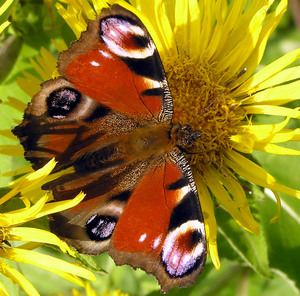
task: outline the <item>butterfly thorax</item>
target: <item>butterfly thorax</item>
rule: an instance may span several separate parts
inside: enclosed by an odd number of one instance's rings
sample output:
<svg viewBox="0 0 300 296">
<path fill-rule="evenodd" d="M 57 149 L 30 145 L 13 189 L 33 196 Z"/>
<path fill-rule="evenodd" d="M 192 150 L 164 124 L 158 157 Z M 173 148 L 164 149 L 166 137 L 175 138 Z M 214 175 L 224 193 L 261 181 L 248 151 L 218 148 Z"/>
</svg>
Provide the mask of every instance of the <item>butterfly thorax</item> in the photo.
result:
<svg viewBox="0 0 300 296">
<path fill-rule="evenodd" d="M 165 124 L 159 124 L 155 126 L 151 125 L 151 126 L 140 127 L 128 135 L 127 143 L 126 144 L 127 150 L 127 154 L 134 156 L 140 159 L 148 158 L 154 155 L 158 155 L 163 154 L 174 149 L 176 146 L 184 150 L 189 147 L 197 140 L 201 137 L 201 132 L 197 130 L 192 130 L 191 125 L 182 125 L 178 123 L 173 125 Z"/>
<path fill-rule="evenodd" d="M 196 141 L 201 137 L 201 132 L 198 130 L 192 130 L 191 126 L 189 125 L 182 125 L 178 123 L 172 125 L 171 131 L 170 133 L 171 137 L 176 144 L 176 146 L 177 146 L 185 150 L 187 148 L 188 148 Z"/>
<path fill-rule="evenodd" d="M 159 155 L 169 151 L 173 149 L 176 144 L 172 138 L 170 138 L 170 126 L 166 124 L 160 124 L 155 126 L 152 125 L 138 128 L 128 135 L 128 139 L 126 144 L 127 150 L 127 154 L 134 156 L 139 159 L 146 159 L 150 157 L 155 155 Z"/>
</svg>

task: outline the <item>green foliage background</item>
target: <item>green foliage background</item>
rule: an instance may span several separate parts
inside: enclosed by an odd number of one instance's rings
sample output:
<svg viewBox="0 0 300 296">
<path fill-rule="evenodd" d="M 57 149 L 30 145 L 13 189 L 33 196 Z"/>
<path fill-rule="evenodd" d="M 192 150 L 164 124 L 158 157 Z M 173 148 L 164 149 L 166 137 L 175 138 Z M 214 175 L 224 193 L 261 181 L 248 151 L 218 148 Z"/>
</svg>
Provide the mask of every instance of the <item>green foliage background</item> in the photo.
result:
<svg viewBox="0 0 300 296">
<path fill-rule="evenodd" d="M 252 187 L 253 193 L 249 198 L 252 210 L 261 227 L 261 233 L 258 237 L 245 231 L 221 208 L 216 208 L 216 214 L 219 227 L 218 236 L 218 244 L 221 261 L 221 270 L 216 272 L 209 258 L 205 269 L 194 286 L 186 289 L 173 289 L 166 295 L 216 295 L 220 296 L 233 295 L 273 295 L 300 295 L 300 277 L 299 273 L 300 259 L 300 201 L 295 198 L 281 194 L 283 205 L 282 213 L 278 222 L 274 224 L 269 223 L 270 219 L 275 215 L 277 210 L 275 202 L 265 194 L 261 188 Z M 1 35 L 0 60 L 0 98 L 4 103 L 9 96 L 18 98 L 26 102 L 31 99 L 16 85 L 16 78 L 22 75 L 23 70 L 36 75 L 29 60 L 39 54 L 40 48 L 44 47 L 57 56 L 57 52 L 49 39 L 59 40 L 62 38 L 68 42 L 75 40 L 74 35 L 53 7 L 50 14 L 42 0 L 14 1 L 15 6 L 12 17 L 13 24 Z M 113 291 L 119 289 L 132 295 L 160 295 L 159 288 L 153 276 L 145 274 L 142 270 L 135 271 L 127 266 L 116 267 L 106 253 L 93 259 L 106 270 L 108 274 L 99 274 L 97 282 L 92 285 L 100 296 L 106 291 Z M 281 183 L 296 189 L 300 189 L 300 158 L 296 156 L 281 156 L 255 152 L 254 156 L 259 163 Z M 278 28 L 269 41 L 261 67 L 287 52 L 300 47 L 300 33 L 295 27 L 292 17 L 288 12 Z M 71 295 L 71 289 L 77 287 L 53 274 L 30 266 L 12 264 L 27 276 L 42 295 Z M 12 119 L 21 119 L 21 114 L 4 104 L 0 104 L 0 118 L 1 130 L 10 129 L 17 124 Z M 1 173 L 23 166 L 26 161 L 22 158 L 13 158 L 6 156 L 0 156 Z M 7 286 L 11 295 L 24 295 L 23 291 L 0 275 L 0 279 Z M 284 118 L 262 116 L 255 119 L 260 122 L 279 122 Z M 44 247 L 39 250 L 71 261 L 55 250 Z M 14 140 L 0 136 L 0 145 L 17 144 Z M 293 120 L 289 123 L 289 128 L 299 128 L 299 121 Z M 288 143 L 286 145 L 300 150 L 300 143 Z M 2 176 L 0 185 L 5 186 L 10 179 Z M 293 107 L 299 106 L 299 101 L 289 105 Z M 0 5 L 5 1 L 0 0 Z"/>
</svg>

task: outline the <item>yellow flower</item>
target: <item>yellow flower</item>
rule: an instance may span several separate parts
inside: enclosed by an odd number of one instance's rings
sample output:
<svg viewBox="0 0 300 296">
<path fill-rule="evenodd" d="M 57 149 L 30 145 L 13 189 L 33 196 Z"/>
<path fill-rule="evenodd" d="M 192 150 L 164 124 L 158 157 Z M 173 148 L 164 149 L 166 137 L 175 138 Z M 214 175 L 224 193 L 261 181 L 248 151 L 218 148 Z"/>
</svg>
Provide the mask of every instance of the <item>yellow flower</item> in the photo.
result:
<svg viewBox="0 0 300 296">
<path fill-rule="evenodd" d="M 5 263 L 5 259 L 17 262 L 30 264 L 45 269 L 81 286 L 85 287 L 86 283 L 77 276 L 91 280 L 95 280 L 94 276 L 91 272 L 76 264 L 70 263 L 32 250 L 44 244 L 49 244 L 57 246 L 63 252 L 75 257 L 75 253 L 70 249 L 66 243 L 61 241 L 57 236 L 48 231 L 35 228 L 22 226 L 22 224 L 53 213 L 67 209 L 76 205 L 85 197 L 82 192 L 72 200 L 57 202 L 47 202 L 53 199 L 50 194 L 43 191 L 39 188 L 44 182 L 49 182 L 49 178 L 53 179 L 53 175 L 49 176 L 56 164 L 56 162 L 52 160 L 41 169 L 27 174 L 11 183 L 12 190 L 0 198 L 0 206 L 14 198 L 23 202 L 23 206 L 15 210 L 0 213 L 0 237 L 1 241 L 0 250 L 0 257 L 3 259 L 0 262 L 0 272 L 14 283 L 18 284 L 28 295 L 39 295 L 33 285 L 17 270 Z M 0 285 L 0 294 L 8 295 L 7 291 L 3 285 Z M 26 242 L 23 245 L 19 242 Z"/>
<path fill-rule="evenodd" d="M 166 72 L 174 103 L 174 121 L 183 124 L 190 124 L 193 128 L 202 132 L 202 136 L 193 148 L 193 153 L 187 155 L 194 172 L 205 222 L 209 250 L 214 264 L 218 270 L 220 265 L 217 249 L 217 227 L 214 211 L 214 204 L 210 195 L 210 191 L 241 226 L 252 233 L 259 234 L 259 225 L 254 219 L 249 208 L 244 188 L 236 178 L 236 174 L 255 184 L 270 189 L 277 195 L 277 191 L 300 198 L 300 192 L 277 183 L 275 178 L 244 155 L 256 150 L 281 155 L 300 155 L 300 151 L 276 145 L 280 143 L 299 140 L 299 129 L 291 130 L 285 128 L 291 118 L 300 118 L 299 108 L 291 109 L 280 105 L 299 99 L 300 75 L 300 66 L 286 68 L 300 57 L 300 49 L 287 54 L 254 74 L 253 73 L 261 61 L 268 38 L 278 24 L 287 7 L 287 0 L 280 1 L 274 11 L 269 12 L 273 1 L 233 1 L 229 4 L 225 1 L 212 1 L 182 0 L 178 1 L 136 0 L 129 4 L 122 1 L 109 1 L 110 4 L 117 3 L 134 12 L 147 27 L 158 49 Z M 68 4 L 67 8 L 60 4 L 56 4 L 58 11 L 64 18 L 78 38 L 81 32 L 86 29 L 88 19 L 94 19 L 96 13 L 108 5 L 103 0 L 93 0 L 94 11 L 87 1 L 70 1 L 60 1 Z M 252 114 L 257 115 L 263 114 L 287 117 L 282 122 L 275 124 L 258 124 L 252 121 Z M 278 197 L 278 216 L 280 208 L 280 201 Z"/>
</svg>

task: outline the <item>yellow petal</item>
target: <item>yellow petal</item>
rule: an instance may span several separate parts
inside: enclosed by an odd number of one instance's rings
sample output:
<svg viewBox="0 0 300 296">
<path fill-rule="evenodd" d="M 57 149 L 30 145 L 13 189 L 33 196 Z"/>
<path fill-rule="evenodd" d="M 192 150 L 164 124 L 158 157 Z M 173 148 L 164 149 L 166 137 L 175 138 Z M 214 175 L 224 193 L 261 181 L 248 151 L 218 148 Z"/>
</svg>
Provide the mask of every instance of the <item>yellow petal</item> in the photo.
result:
<svg viewBox="0 0 300 296">
<path fill-rule="evenodd" d="M 261 143 L 257 142 L 254 146 L 254 149 L 257 150 L 273 154 L 282 155 L 300 155 L 300 151 L 289 148 L 276 145 L 268 143 Z"/>
<path fill-rule="evenodd" d="M 81 202 L 85 195 L 81 192 L 73 199 L 45 204 L 48 200 L 48 193 L 41 197 L 34 205 L 29 208 L 20 209 L 13 211 L 0 214 L 0 227 L 10 227 L 15 225 L 19 225 L 26 222 L 48 215 L 61 211 L 65 210 L 74 206 Z M 2 197 L 5 199 L 6 196 Z"/>
<path fill-rule="evenodd" d="M 243 106 L 243 109 L 249 114 L 264 114 L 276 116 L 287 116 L 291 118 L 295 118 L 300 119 L 300 112 L 299 108 L 292 109 L 290 108 L 280 106 L 266 105 L 252 105 L 248 106 Z"/>
<path fill-rule="evenodd" d="M 177 55 L 175 37 L 168 17 L 166 12 L 167 10 L 166 4 L 162 1 L 155 1 L 155 7 L 154 5 L 156 23 L 155 21 L 154 31 L 157 32 L 157 37 L 154 37 L 154 41 L 158 49 L 158 51 L 163 61 L 169 55 Z M 150 29 L 149 33 L 153 36 L 153 33 Z M 144 3 L 149 1 L 143 1 Z M 146 9 L 141 11 L 147 11 Z M 147 27 L 148 29 L 148 24 Z"/>
<path fill-rule="evenodd" d="M 239 182 L 235 177 L 229 170 L 224 167 L 222 172 L 213 167 L 212 168 L 212 172 L 218 179 L 231 195 L 236 208 L 238 212 L 239 219 L 234 218 L 247 230 L 258 235 L 259 233 L 259 225 L 254 219 L 251 213 L 245 193 L 244 189 Z"/>
<path fill-rule="evenodd" d="M 277 204 L 277 213 L 270 221 L 270 223 L 274 223 L 277 222 L 281 214 L 281 200 L 277 192 L 273 190 L 267 189 L 265 189 L 265 191 L 268 195 L 268 191 L 270 191 L 272 195 L 273 195 L 276 200 Z"/>
<path fill-rule="evenodd" d="M 255 48 L 247 60 L 244 64 L 243 67 L 247 69 L 246 73 L 240 77 L 235 85 L 240 85 L 243 89 L 244 83 L 252 74 L 256 69 L 260 62 L 264 54 L 266 46 L 270 36 L 274 30 L 278 25 L 287 8 L 287 0 L 282 0 L 284 1 L 280 1 L 278 5 L 273 12 L 268 14 L 265 22 L 262 27 L 262 31 L 261 32 Z M 240 96 L 235 91 L 233 96 Z"/>
<path fill-rule="evenodd" d="M 214 206 L 211 198 L 207 188 L 203 182 L 200 175 L 197 171 L 194 171 L 194 175 L 197 188 L 199 195 L 200 202 L 204 220 L 208 247 L 212 261 L 216 269 L 219 270 L 220 268 L 220 260 L 218 255 L 217 242 L 217 226 L 216 219 L 214 213 Z"/>
<path fill-rule="evenodd" d="M 298 49 L 293 51 L 286 54 L 270 64 L 265 67 L 252 76 L 244 83 L 237 89 L 231 94 L 237 97 L 245 93 L 251 93 L 255 92 L 259 89 L 263 89 L 259 87 L 263 83 L 268 83 L 269 78 L 271 80 L 275 77 L 273 81 L 276 81 L 276 79 L 281 76 L 274 76 L 276 75 L 285 75 L 280 73 L 283 69 L 294 62 L 300 58 L 300 49 Z M 287 72 L 288 76 L 290 72 Z M 300 74 L 296 74 L 297 77 Z"/>
<path fill-rule="evenodd" d="M 23 113 L 27 105 L 23 102 L 21 102 L 21 101 L 17 99 L 12 97 L 7 97 L 8 101 L 3 103 L 7 105 L 8 105 L 19 111 Z"/>
<path fill-rule="evenodd" d="M 0 204 L 2 204 L 14 196 L 21 191 L 26 189 L 27 190 L 34 187 L 38 184 L 40 185 L 40 184 L 51 172 L 54 168 L 57 162 L 53 159 L 52 158 L 45 166 L 40 169 L 29 174 L 18 179 L 14 182 L 14 186 L 12 190 L 0 199 Z"/>
<path fill-rule="evenodd" d="M 269 141 L 272 143 L 281 143 L 291 141 L 300 141 L 300 129 L 298 128 L 294 130 L 292 130 L 284 129 L 278 133 L 277 133 L 274 135 L 272 135 L 272 139 Z"/>
<path fill-rule="evenodd" d="M 97 14 L 99 14 L 102 8 L 107 7 L 108 7 L 108 5 L 106 1 L 102 0 L 92 0 L 93 6 Z"/>
<path fill-rule="evenodd" d="M 59 40 L 59 42 L 53 39 L 51 39 L 51 41 L 54 45 L 56 49 L 60 52 L 64 51 L 68 49 L 68 47 L 64 40 Z"/>
<path fill-rule="evenodd" d="M 22 245 L 18 246 L 18 248 L 26 250 L 34 250 L 44 245 L 42 244 L 44 243 L 31 242 L 27 242 L 29 243 L 20 244 Z"/>
<path fill-rule="evenodd" d="M 263 104 L 278 105 L 282 105 L 290 102 L 296 100 L 300 99 L 300 95 L 298 90 L 300 89 L 300 81 L 296 81 L 285 85 L 278 86 L 264 90 L 254 94 L 248 98 L 243 101 L 243 104 L 253 104 L 253 103 L 257 104 L 261 103 Z"/>
<path fill-rule="evenodd" d="M 300 198 L 300 190 L 296 190 L 280 184 L 276 183 L 276 179 L 268 173 L 261 167 L 240 154 L 232 150 L 233 151 L 227 151 L 224 156 L 224 161 L 227 166 L 231 168 L 237 173 L 249 181 L 260 186 L 271 189 L 275 191 L 281 192 L 288 195 L 293 196 Z"/>
<path fill-rule="evenodd" d="M 51 74 L 53 73 L 47 73 L 44 68 L 43 65 L 43 61 L 38 55 L 36 58 L 42 65 L 39 65 L 34 59 L 30 58 L 30 62 L 33 67 L 35 70 L 40 76 L 44 81 L 51 79 Z"/>
<path fill-rule="evenodd" d="M 192 1 L 188 1 L 189 7 L 189 14 L 190 18 L 189 25 L 190 26 L 189 33 L 189 38 L 190 44 L 188 44 L 189 53 L 191 57 L 195 57 L 199 56 L 199 52 L 198 51 L 200 47 L 200 43 L 199 35 L 200 37 L 200 32 L 199 28 L 201 27 L 200 24 L 201 19 L 200 18 L 201 13 L 200 11 L 199 4 L 197 0 L 190 0 Z"/>
<path fill-rule="evenodd" d="M 24 92 L 28 94 L 29 97 L 33 97 L 38 91 L 39 93 L 41 83 L 43 81 L 30 74 L 26 72 L 25 72 L 23 73 L 26 78 L 26 79 L 21 77 L 17 77 L 17 82 L 19 86 Z"/>
<path fill-rule="evenodd" d="M 0 35 L 5 29 L 6 28 L 9 26 L 10 22 L 8 21 L 3 22 L 5 23 L 0 24 Z"/>
<path fill-rule="evenodd" d="M 43 47 L 40 49 L 41 56 L 37 56 L 37 59 L 42 68 L 51 76 L 53 72 L 56 68 L 57 60 L 50 52 Z"/>
<path fill-rule="evenodd" d="M 97 292 L 93 289 L 92 288 L 91 286 L 87 281 L 85 289 L 86 295 L 87 296 L 97 296 Z"/>
<path fill-rule="evenodd" d="M 32 284 L 18 271 L 10 266 L 6 264 L 2 261 L 1 263 L 0 261 L 1 267 L 1 273 L 8 278 L 15 284 L 18 284 L 28 295 L 33 296 L 39 296 L 39 294 Z M 0 248 L 1 252 L 3 251 Z"/>
<path fill-rule="evenodd" d="M 55 6 L 59 14 L 61 15 L 72 30 L 78 40 L 82 32 L 86 30 L 87 24 L 85 21 L 79 21 L 79 17 L 74 15 L 69 11 L 63 7 L 60 3 L 56 2 Z"/>
<path fill-rule="evenodd" d="M 17 140 L 16 139 L 16 137 L 12 134 L 11 129 L 6 129 L 8 130 L 0 130 L 0 135 L 9 139 Z M 0 147 L 2 146 L 1 144 Z"/>
<path fill-rule="evenodd" d="M 23 156 L 24 154 L 24 150 L 22 146 L 18 145 L 19 146 L 13 145 L 0 145 L 0 153 L 5 155 L 18 157 L 19 156 Z"/>
<path fill-rule="evenodd" d="M 232 147 L 233 148 L 241 152 L 246 153 L 252 153 L 253 151 L 254 143 L 255 143 L 254 139 L 250 136 L 246 134 L 238 134 L 230 137 L 230 140 L 233 142 Z"/>
<path fill-rule="evenodd" d="M 0 7 L 0 16 L 6 12 L 9 8 L 10 5 L 13 4 L 14 0 L 8 0 L 4 1 L 2 5 Z"/>
<path fill-rule="evenodd" d="M 36 216 L 36 218 L 40 218 L 40 217 L 52 214 L 58 212 L 60 212 L 73 207 L 80 203 L 83 199 L 85 196 L 86 195 L 82 192 L 80 192 L 75 198 L 68 200 L 61 201 L 49 203 L 45 204 L 43 208 Z"/>
<path fill-rule="evenodd" d="M 214 14 L 216 2 L 214 1 L 206 0 L 202 2 L 202 7 L 200 2 L 199 4 L 200 6 L 199 11 L 203 14 L 201 18 L 201 22 L 199 40 L 198 44 L 200 45 L 200 46 L 197 51 L 204 54 L 210 42 L 211 38 L 212 30 L 213 32 L 212 27 L 215 21 Z"/>
<path fill-rule="evenodd" d="M 297 80 L 300 78 L 300 66 L 296 66 L 298 67 L 292 67 L 281 71 L 258 85 L 254 90 L 256 92 L 266 88 L 273 87 L 277 85 L 281 84 L 284 82 L 286 83 L 290 81 Z"/>
<path fill-rule="evenodd" d="M 95 11 L 91 6 L 89 2 L 85 0 L 81 0 L 83 1 L 80 1 L 82 6 L 82 8 L 81 8 L 84 13 L 86 18 L 91 20 L 95 19 L 96 16 Z"/>
<path fill-rule="evenodd" d="M 9 236 L 8 240 L 17 241 L 24 241 L 37 242 L 46 244 L 50 244 L 58 246 L 61 250 L 62 252 L 67 253 L 74 254 L 74 252 L 70 249 L 66 243 L 62 241 L 54 234 L 50 232 L 45 230 L 27 227 L 12 227 L 14 228 L 9 228 L 7 231 L 7 235 Z"/>
<path fill-rule="evenodd" d="M 4 176 L 9 177 L 25 174 L 29 174 L 27 173 L 33 172 L 33 170 L 31 166 L 32 165 L 27 165 L 29 166 L 24 166 L 18 169 L 7 172 L 2 175 Z"/>
<path fill-rule="evenodd" d="M 244 125 L 242 124 L 238 126 L 240 130 L 244 131 L 244 133 L 252 134 L 254 138 L 260 140 L 266 137 L 270 137 L 277 133 L 281 132 L 288 123 L 290 119 L 289 117 L 287 118 L 281 122 L 276 124 L 256 124 L 248 125 L 250 124 Z"/>
<path fill-rule="evenodd" d="M 240 126 L 240 129 L 244 131 L 244 134 L 240 134 L 232 136 L 231 139 L 234 143 L 236 143 L 242 147 L 245 147 L 245 150 L 239 150 L 246 153 L 250 153 L 251 149 L 253 149 L 255 144 L 264 145 L 272 143 L 282 143 L 290 141 L 300 141 L 300 129 L 291 130 L 287 129 L 283 129 L 282 127 L 286 126 L 286 122 L 289 120 L 285 120 L 287 121 L 278 124 L 270 125 L 254 125 L 246 127 Z"/>
<path fill-rule="evenodd" d="M 7 290 L 2 282 L 0 282 L 0 295 L 5 296 L 9 296 L 9 294 Z"/>
<path fill-rule="evenodd" d="M 271 1 L 265 1 L 261 7 L 254 9 L 250 9 L 252 5 L 247 9 L 246 13 L 251 14 L 251 19 L 243 18 L 244 22 L 240 25 L 235 33 L 239 32 L 243 32 L 243 39 L 239 38 L 239 43 L 235 39 L 231 44 L 231 46 L 235 44 L 231 49 L 230 53 L 223 57 L 218 64 L 218 68 L 225 71 L 229 71 L 231 73 L 235 73 L 244 67 L 243 65 L 252 53 L 258 41 L 266 18 L 266 14 L 268 9 L 271 4 Z M 227 43 L 230 43 L 229 39 Z"/>
<path fill-rule="evenodd" d="M 181 45 L 180 47 L 183 48 L 188 48 L 187 44 L 189 41 L 189 29 L 188 31 L 189 25 L 189 6 L 188 1 L 175 0 L 175 25 L 174 30 L 175 36 L 177 43 Z"/>
<path fill-rule="evenodd" d="M 276 184 L 273 185 L 270 189 L 286 194 L 290 196 L 293 196 L 299 199 L 300 199 L 300 190 L 296 190 L 288 187 L 281 184 L 276 183 Z"/>
<path fill-rule="evenodd" d="M 258 165 L 253 162 L 240 154 L 232 150 L 225 153 L 224 161 L 227 166 L 231 168 L 241 176 L 250 181 L 260 186 L 269 188 L 275 184 L 276 182 L 275 178 L 269 174 L 262 168 Z"/>
<path fill-rule="evenodd" d="M 207 185 L 213 194 L 218 200 L 227 210 L 238 223 L 247 230 L 256 234 L 260 233 L 259 232 L 259 227 L 256 221 L 254 220 L 248 207 L 247 200 L 244 192 L 241 186 L 237 183 L 230 182 L 229 179 L 223 176 L 214 168 L 210 167 L 204 174 L 204 179 Z M 234 195 L 235 200 L 232 199 L 227 190 Z M 224 185 L 226 188 L 225 190 Z"/>
<path fill-rule="evenodd" d="M 49 271 L 60 275 L 65 274 L 70 274 L 82 277 L 91 280 L 96 280 L 94 274 L 86 269 L 79 266 L 75 264 L 67 262 L 63 260 L 55 258 L 51 256 L 36 252 L 32 251 L 25 250 L 17 248 L 9 248 L 3 247 L 0 251 L 0 256 L 7 259 L 22 263 L 30 264 Z"/>
<path fill-rule="evenodd" d="M 19 225 L 25 222 L 35 219 L 38 214 L 42 209 L 44 205 L 48 199 L 48 195 L 44 195 L 36 204 L 29 208 L 20 209 L 5 213 L 1 213 L 0 218 L 0 226 L 3 227 L 10 227 L 15 225 Z M 4 197 L 2 199 L 6 197 L 4 195 Z"/>
</svg>

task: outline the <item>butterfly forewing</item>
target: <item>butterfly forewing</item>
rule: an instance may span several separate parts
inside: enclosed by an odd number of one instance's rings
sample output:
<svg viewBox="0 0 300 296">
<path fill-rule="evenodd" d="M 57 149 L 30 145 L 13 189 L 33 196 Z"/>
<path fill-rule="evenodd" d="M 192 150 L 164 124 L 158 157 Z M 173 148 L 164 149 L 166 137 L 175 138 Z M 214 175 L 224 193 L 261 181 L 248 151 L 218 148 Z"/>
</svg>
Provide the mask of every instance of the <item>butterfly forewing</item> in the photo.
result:
<svg viewBox="0 0 300 296">
<path fill-rule="evenodd" d="M 82 252 L 95 255 L 108 250 L 117 264 L 129 264 L 134 267 L 139 267 L 156 276 L 164 292 L 175 286 L 187 286 L 194 282 L 204 266 L 206 257 L 205 230 L 196 188 L 189 164 L 178 146 L 172 122 L 173 105 L 164 70 L 154 43 L 142 22 L 131 12 L 115 4 L 108 9 L 103 9 L 95 21 L 90 21 L 86 32 L 66 51 L 60 54 L 58 66 L 60 77 L 43 83 L 41 91 L 35 95 L 26 109 L 23 122 L 13 130 L 25 148 L 25 156 L 37 170 L 54 156 L 58 161 L 56 171 L 72 166 L 73 171 L 45 185 L 44 189 L 51 190 L 56 201 L 72 198 L 81 191 L 86 193 L 85 200 L 74 208 L 53 215 L 50 219 L 51 230 Z"/>
<path fill-rule="evenodd" d="M 94 22 L 90 22 L 87 31 L 83 33 L 79 41 L 73 43 L 70 49 L 59 56 L 59 69 L 61 74 L 74 84 L 76 88 L 100 103 L 112 109 L 137 118 L 154 118 L 162 122 L 170 122 L 172 115 L 172 101 L 162 65 L 156 48 L 152 39 L 143 24 L 135 15 L 114 4 L 112 9 L 104 9 Z"/>
</svg>

